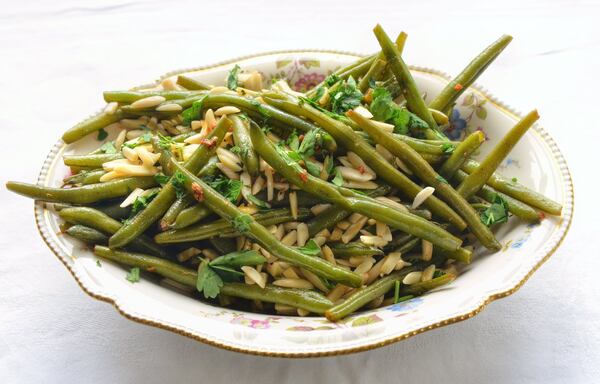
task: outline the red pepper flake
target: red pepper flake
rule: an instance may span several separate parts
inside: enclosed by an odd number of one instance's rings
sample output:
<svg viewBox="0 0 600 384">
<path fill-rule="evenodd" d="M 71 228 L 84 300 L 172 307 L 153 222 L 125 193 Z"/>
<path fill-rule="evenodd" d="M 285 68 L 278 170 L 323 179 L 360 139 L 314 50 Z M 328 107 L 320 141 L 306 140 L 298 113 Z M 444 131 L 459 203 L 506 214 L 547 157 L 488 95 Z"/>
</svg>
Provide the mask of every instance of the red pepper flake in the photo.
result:
<svg viewBox="0 0 600 384">
<path fill-rule="evenodd" d="M 150 266 L 145 269 L 149 272 L 155 272 L 156 270 L 156 268 L 154 266 Z"/>
<path fill-rule="evenodd" d="M 307 172 L 303 172 L 299 173 L 299 175 L 300 179 L 304 182 L 307 182 L 308 180 L 308 176 Z"/>
<path fill-rule="evenodd" d="M 302 142 L 304 140 L 304 136 L 302 133 L 299 137 L 299 142 Z"/>
<path fill-rule="evenodd" d="M 358 167 L 358 171 L 362 174 L 364 174 L 366 170 L 365 171 L 365 167 L 361 165 L 361 166 Z"/>
<path fill-rule="evenodd" d="M 463 85 L 462 85 L 459 83 L 458 83 L 454 86 L 454 90 L 459 91 L 463 89 Z"/>
<path fill-rule="evenodd" d="M 193 196 L 196 200 L 200 202 L 204 200 L 204 191 L 202 187 L 196 183 L 192 183 L 191 188 L 192 188 Z"/>
<path fill-rule="evenodd" d="M 540 212 L 539 211 L 538 216 L 540 220 L 540 221 L 545 219 L 546 217 L 545 213 L 544 212 Z"/>
<path fill-rule="evenodd" d="M 202 139 L 200 140 L 200 144 L 205 146 L 211 149 L 216 145 L 217 139 L 218 138 L 214 137 L 211 139 Z"/>
</svg>

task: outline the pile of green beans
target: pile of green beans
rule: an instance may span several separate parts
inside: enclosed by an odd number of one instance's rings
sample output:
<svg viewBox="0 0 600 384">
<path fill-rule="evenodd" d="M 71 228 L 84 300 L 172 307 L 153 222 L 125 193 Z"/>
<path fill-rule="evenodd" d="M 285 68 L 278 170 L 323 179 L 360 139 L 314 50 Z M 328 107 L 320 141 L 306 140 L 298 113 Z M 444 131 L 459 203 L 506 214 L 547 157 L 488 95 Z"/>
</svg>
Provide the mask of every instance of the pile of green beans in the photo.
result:
<svg viewBox="0 0 600 384">
<path fill-rule="evenodd" d="M 62 161 L 71 170 L 61 186 L 51 187 L 10 181 L 5 185 L 13 192 L 44 202 L 64 221 L 60 228 L 65 234 L 90 247 L 99 258 L 165 278 L 197 291 L 198 299 L 249 310 L 280 314 L 321 315 L 332 321 L 341 320 L 364 307 L 372 308 L 405 300 L 454 281 L 461 264 L 470 264 L 480 246 L 496 252 L 502 247 L 493 231 L 512 216 L 530 224 L 561 213 L 562 205 L 497 172 L 497 168 L 539 118 L 535 109 L 515 124 L 479 162 L 473 158 L 486 140 L 482 131 L 469 132 L 462 141 L 452 141 L 443 133 L 460 98 L 513 39 L 505 34 L 482 51 L 427 104 L 402 55 L 408 37 L 403 31 L 393 42 L 379 24 L 372 31 L 381 50 L 336 70 L 319 85 L 301 95 L 282 84 L 266 90 L 244 79 L 262 77 L 258 72 L 231 70 L 224 87 L 208 85 L 189 74 L 165 80 L 164 86 L 148 90 L 103 92 L 108 108 L 66 131 L 61 138 L 69 145 L 91 134 L 98 135 L 99 147 L 91 152 L 64 155 Z M 106 139 L 106 127 L 119 131 L 116 138 Z"/>
</svg>

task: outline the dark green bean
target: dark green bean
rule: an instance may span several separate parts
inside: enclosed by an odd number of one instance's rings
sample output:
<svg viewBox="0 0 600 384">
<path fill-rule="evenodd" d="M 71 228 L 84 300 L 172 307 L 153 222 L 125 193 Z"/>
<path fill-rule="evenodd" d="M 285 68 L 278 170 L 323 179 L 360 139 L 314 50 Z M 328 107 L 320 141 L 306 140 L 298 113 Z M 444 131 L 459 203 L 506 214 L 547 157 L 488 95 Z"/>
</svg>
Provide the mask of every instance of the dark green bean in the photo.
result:
<svg viewBox="0 0 600 384">
<path fill-rule="evenodd" d="M 421 295 L 426 292 L 439 287 L 447 284 L 453 281 L 456 277 L 455 275 L 448 273 L 444 273 L 444 274 L 431 280 L 418 282 L 414 284 L 410 285 L 403 285 L 401 289 L 402 294 Z"/>
<path fill-rule="evenodd" d="M 336 258 L 343 258 L 345 259 L 354 256 L 368 256 L 383 255 L 384 253 L 380 248 L 374 247 L 366 245 L 360 242 L 350 242 L 345 244 L 343 243 L 336 243 L 328 244 L 333 253 Z"/>
<path fill-rule="evenodd" d="M 212 214 L 212 211 L 202 203 L 199 203 L 187 208 L 186 208 L 179 213 L 173 225 L 173 229 L 181 229 L 186 228 L 204 219 Z"/>
<path fill-rule="evenodd" d="M 455 173 L 469 157 L 474 151 L 476 151 L 485 140 L 485 135 L 480 131 L 476 131 L 467 136 L 459 145 L 455 147 L 452 153 L 439 169 L 439 174 L 446 179 L 451 179 Z"/>
<path fill-rule="evenodd" d="M 371 64 L 371 66 L 367 72 L 358 83 L 358 89 L 364 93 L 368 90 L 371 80 L 377 80 L 380 76 L 387 63 L 384 60 L 378 59 Z"/>
<path fill-rule="evenodd" d="M 71 225 L 66 231 L 67 234 L 75 238 L 88 244 L 94 244 L 106 245 L 108 241 L 108 236 L 101 232 L 95 229 L 82 225 Z"/>
<path fill-rule="evenodd" d="M 155 235 L 155 241 L 160 244 L 177 243 L 201 240 L 219 236 L 222 237 L 235 237 L 240 235 L 233 227 L 231 222 L 223 219 L 220 219 L 207 224 L 203 224 L 182 229 L 174 229 Z M 310 210 L 303 208 L 298 208 L 298 218 L 296 219 L 292 216 L 289 209 L 280 209 L 262 212 L 257 213 L 254 218 L 260 225 L 267 226 L 299 220 L 303 220 L 310 216 Z"/>
<path fill-rule="evenodd" d="M 226 220 L 231 222 L 246 234 L 251 237 L 261 246 L 270 253 L 280 259 L 306 269 L 324 278 L 334 280 L 349 286 L 357 287 L 363 283 L 360 276 L 345 269 L 333 265 L 322 259 L 304 254 L 298 250 L 284 245 L 272 235 L 270 231 L 260 224 L 249 215 L 242 212 L 238 208 L 201 180 L 177 163 L 172 161 L 172 165 L 186 176 L 185 186 L 192 195 L 199 198 L 217 214 Z"/>
<path fill-rule="evenodd" d="M 375 171 L 377 175 L 391 185 L 399 189 L 412 199 L 423 189 L 393 166 L 374 149 L 349 127 L 318 110 L 307 103 L 298 103 L 289 99 L 285 96 L 268 94 L 262 97 L 266 102 L 296 115 L 304 116 L 320 125 L 325 130 L 331 134 L 339 144 L 343 145 L 346 149 L 351 150 L 359 156 Z M 461 230 L 465 228 L 466 224 L 462 218 L 442 201 L 433 196 L 426 200 L 424 204 L 435 214 L 447 220 Z"/>
<path fill-rule="evenodd" d="M 327 319 L 334 322 L 340 320 L 354 312 L 373 300 L 385 294 L 394 287 L 396 281 L 401 280 L 410 272 L 416 269 L 413 267 L 406 267 L 399 271 L 377 280 L 370 285 L 359 289 L 342 302 L 325 311 L 325 315 Z"/>
<path fill-rule="evenodd" d="M 176 200 L 168 209 L 163 216 L 160 221 L 160 227 L 162 231 L 169 229 L 175 222 L 180 213 L 194 202 L 193 198 L 189 195 L 185 195 L 178 198 Z"/>
<path fill-rule="evenodd" d="M 348 111 L 347 115 L 356 122 L 378 143 L 382 145 L 399 158 L 413 171 L 415 175 L 428 185 L 434 187 L 436 191 L 446 202 L 460 214 L 467 223 L 472 232 L 487 249 L 499 250 L 501 246 L 494 236 L 490 229 L 482 223 L 479 215 L 461 195 L 443 178 L 413 149 L 407 144 L 399 140 L 395 140 L 393 135 L 381 129 L 370 120 L 353 111 Z"/>
<path fill-rule="evenodd" d="M 117 153 L 113 154 L 105 154 L 83 155 L 67 155 L 63 156 L 63 161 L 66 166 L 84 167 L 88 167 L 99 168 L 106 162 L 114 160 L 123 158 L 122 153 Z"/>
<path fill-rule="evenodd" d="M 162 216 L 176 199 L 176 190 L 172 183 L 165 184 L 157 196 L 150 202 L 146 208 L 141 211 L 134 217 L 123 225 L 109 240 L 109 247 L 114 248 L 123 247 L 142 233 Z M 225 134 L 231 128 L 231 121 L 226 118 L 222 118 L 212 132 L 207 136 L 207 140 L 212 140 L 215 145 L 200 145 L 186 162 L 184 166 L 195 174 L 208 162 L 209 158 L 213 155 L 223 139 Z M 163 168 L 163 172 L 168 173 L 168 169 Z"/>
<path fill-rule="evenodd" d="M 80 187 L 66 188 L 59 188 L 45 187 L 31 184 L 9 181 L 6 185 L 7 189 L 24 196 L 39 200 L 51 202 L 58 202 L 76 204 L 88 204 L 117 197 L 125 196 L 132 192 L 135 188 L 140 188 L 144 189 L 155 186 L 157 183 L 153 177 L 148 176 L 146 177 L 132 177 L 96 184 L 85 185 Z"/>
<path fill-rule="evenodd" d="M 398 210 L 393 207 L 351 190 L 339 187 L 308 174 L 305 170 L 290 165 L 268 140 L 262 131 L 258 126 L 251 125 L 250 134 L 255 148 L 262 158 L 291 183 L 302 189 L 331 203 L 336 204 L 346 210 L 359 213 L 387 224 L 393 227 L 425 239 L 445 249 L 454 250 L 460 246 L 461 241 L 436 225 L 418 216 Z"/>
<path fill-rule="evenodd" d="M 66 221 L 70 223 L 83 225 L 100 231 L 110 235 L 118 231 L 123 226 L 120 222 L 97 210 L 87 207 L 64 208 L 59 212 L 59 216 Z M 137 250 L 150 253 L 157 256 L 163 257 L 167 257 L 167 252 L 144 235 L 140 235 L 131 242 L 131 246 Z"/>
<path fill-rule="evenodd" d="M 101 177 L 107 172 L 102 169 L 95 170 L 90 170 L 92 171 L 85 170 L 73 175 L 67 177 L 62 181 L 66 184 L 73 185 L 85 185 L 99 183 Z"/>
<path fill-rule="evenodd" d="M 117 113 L 111 114 L 104 112 L 95 115 L 72 127 L 63 134 L 62 139 L 65 143 L 70 144 L 82 138 L 91 133 L 99 130 L 122 119 L 124 115 L 119 111 L 115 112 Z"/>
</svg>

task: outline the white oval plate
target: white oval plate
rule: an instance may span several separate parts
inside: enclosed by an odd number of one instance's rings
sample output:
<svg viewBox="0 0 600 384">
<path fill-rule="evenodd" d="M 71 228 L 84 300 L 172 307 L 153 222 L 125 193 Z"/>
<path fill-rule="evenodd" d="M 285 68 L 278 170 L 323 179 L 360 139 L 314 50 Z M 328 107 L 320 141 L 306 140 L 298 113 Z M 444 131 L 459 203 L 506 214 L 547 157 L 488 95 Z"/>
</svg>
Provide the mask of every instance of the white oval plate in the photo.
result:
<svg viewBox="0 0 600 384">
<path fill-rule="evenodd" d="M 297 357 L 331 355 L 367 350 L 388 344 L 428 330 L 469 318 L 478 313 L 488 302 L 514 293 L 556 249 L 568 230 L 573 212 L 573 185 L 566 163 L 555 143 L 541 127 L 536 126 L 526 134 L 500 168 L 503 173 L 563 204 L 563 217 L 544 219 L 540 225 L 526 225 L 513 220 L 498 231 L 497 236 L 504 248 L 495 254 L 480 254 L 471 265 L 464 268 L 457 280 L 448 286 L 407 302 L 356 314 L 339 323 L 330 323 L 325 318 L 273 316 L 242 312 L 212 306 L 146 280 L 133 284 L 125 279 L 126 269 L 106 261 L 98 265 L 94 256 L 83 244 L 60 234 L 58 217 L 42 203 L 35 203 L 35 217 L 41 235 L 50 248 L 68 269 L 84 291 L 93 297 L 113 304 L 120 313 L 131 320 L 169 330 L 209 344 L 236 351 L 263 355 Z M 255 69 L 264 73 L 266 83 L 277 77 L 286 78 L 293 87 L 302 90 L 319 82 L 333 70 L 356 59 L 359 55 L 340 52 L 305 50 L 261 54 L 195 69 L 170 73 L 163 78 L 186 72 L 209 84 L 222 84 L 228 70 L 236 63 L 244 69 Z M 490 140 L 481 147 L 484 154 L 520 118 L 517 113 L 482 89 L 475 86 L 467 91 L 458 102 L 451 134 L 455 139 L 474 129 L 482 129 Z M 38 181 L 39 185 L 58 186 L 68 171 L 60 159 L 64 153 L 83 153 L 98 146 L 95 135 L 90 136 L 67 147 L 60 141 L 52 149 L 43 166 Z M 436 95 L 447 82 L 448 77 L 438 71 L 413 67 L 413 73 L 421 90 L 429 95 Z M 137 88 L 156 87 L 157 83 Z"/>
</svg>

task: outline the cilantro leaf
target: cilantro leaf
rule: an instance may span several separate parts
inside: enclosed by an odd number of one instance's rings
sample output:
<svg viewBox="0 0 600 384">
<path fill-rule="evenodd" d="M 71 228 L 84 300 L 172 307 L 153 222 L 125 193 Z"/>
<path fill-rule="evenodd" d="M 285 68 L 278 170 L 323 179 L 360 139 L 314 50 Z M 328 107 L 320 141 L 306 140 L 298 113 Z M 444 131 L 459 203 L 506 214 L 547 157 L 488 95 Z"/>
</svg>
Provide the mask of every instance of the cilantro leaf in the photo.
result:
<svg viewBox="0 0 600 384">
<path fill-rule="evenodd" d="M 351 109 L 353 109 L 361 104 L 363 96 L 362 92 L 357 88 L 356 83 L 352 77 L 349 77 L 347 81 L 340 87 L 337 90 L 331 94 L 332 105 L 331 109 L 334 113 L 338 114 L 342 114 Z"/>
<path fill-rule="evenodd" d="M 250 228 L 250 224 L 251 224 L 253 220 L 251 216 L 247 214 L 242 214 L 237 216 L 233 219 L 232 224 L 235 230 L 240 233 L 246 233 Z"/>
<path fill-rule="evenodd" d="M 177 199 L 182 197 L 186 194 L 185 183 L 187 179 L 187 177 L 181 172 L 180 171 L 176 171 L 173 175 L 170 180 L 171 184 L 175 187 Z"/>
<path fill-rule="evenodd" d="M 319 144 L 319 140 L 321 137 L 320 133 L 320 129 L 314 129 L 307 132 L 304 136 L 302 142 L 297 150 L 302 157 L 308 157 L 312 156 L 315 152 L 315 147 Z"/>
<path fill-rule="evenodd" d="M 237 180 L 229 179 L 220 175 L 218 176 L 205 176 L 202 180 L 206 183 L 212 188 L 220 194 L 235 204 L 238 200 L 241 194 L 242 189 L 242 185 L 241 181 Z"/>
<path fill-rule="evenodd" d="M 205 298 L 214 298 L 220 293 L 220 289 L 223 285 L 223 281 L 219 275 L 211 268 L 206 260 L 202 260 L 199 266 L 196 287 L 199 292 L 202 292 Z"/>
<path fill-rule="evenodd" d="M 335 176 L 333 180 L 332 179 L 332 183 L 338 186 L 342 186 L 344 182 L 342 175 L 340 170 L 336 168 L 335 171 Z"/>
<path fill-rule="evenodd" d="M 236 64 L 230 71 L 227 77 L 226 84 L 229 89 L 233 90 L 237 89 L 238 85 L 238 74 L 240 70 L 240 66 Z"/>
<path fill-rule="evenodd" d="M 298 135 L 297 135 L 296 131 L 293 131 L 288 137 L 285 142 L 289 147 L 290 149 L 294 151 L 298 151 L 300 144 Z"/>
<path fill-rule="evenodd" d="M 298 247 L 297 250 L 304 254 L 311 256 L 315 256 L 319 254 L 321 250 L 319 246 L 314 240 L 315 239 L 311 239 L 302 247 Z"/>
<path fill-rule="evenodd" d="M 255 196 L 251 194 L 247 194 L 247 196 L 245 196 L 246 200 L 251 203 L 260 208 L 266 209 L 270 209 L 272 207 L 269 203 L 259 199 Z"/>
<path fill-rule="evenodd" d="M 113 142 L 106 142 L 99 148 L 106 154 L 114 154 L 118 152 Z"/>
<path fill-rule="evenodd" d="M 169 182 L 170 178 L 170 177 L 162 173 L 158 173 L 154 175 L 154 179 L 162 186 Z"/>
<path fill-rule="evenodd" d="M 137 197 L 134 201 L 132 205 L 131 213 L 130 214 L 130 218 L 131 218 L 136 214 L 147 206 L 158 194 L 158 190 L 156 190 L 146 195 Z"/>
<path fill-rule="evenodd" d="M 394 133 L 405 134 L 410 130 L 427 129 L 428 127 L 427 123 L 423 120 L 403 107 L 398 106 L 392 99 L 391 95 L 388 90 L 382 87 L 376 87 L 373 92 L 373 98 L 370 106 L 370 110 L 376 120 L 391 123 L 395 126 Z"/>
<path fill-rule="evenodd" d="M 174 140 L 171 137 L 165 136 L 159 133 L 158 136 L 159 139 L 158 142 L 159 147 L 166 150 L 170 149 L 172 144 L 175 144 Z"/>
<path fill-rule="evenodd" d="M 108 136 L 108 134 L 104 128 L 100 128 L 98 131 L 97 138 L 98 141 L 102 141 L 106 139 Z"/>
<path fill-rule="evenodd" d="M 448 154 L 449 154 L 453 153 L 455 148 L 452 144 L 448 143 L 443 143 L 442 145 L 442 149 L 443 153 Z"/>
<path fill-rule="evenodd" d="M 495 194 L 492 201 L 492 204 L 481 213 L 480 217 L 482 222 L 489 227 L 490 226 L 497 223 L 502 223 L 508 221 L 508 203 L 501 197 L 497 194 Z"/>
<path fill-rule="evenodd" d="M 316 163 L 309 160 L 304 160 L 307 170 L 310 174 L 316 177 L 318 177 L 320 176 L 321 170 L 319 166 Z"/>
<path fill-rule="evenodd" d="M 331 87 L 332 86 L 336 83 L 342 79 L 337 75 L 336 74 L 332 74 L 328 76 L 327 77 L 324 81 L 324 85 L 327 87 Z"/>
<path fill-rule="evenodd" d="M 207 95 L 203 95 L 200 99 L 193 102 L 190 108 L 185 109 L 182 113 L 183 125 L 188 126 L 191 124 L 191 121 L 199 119 L 201 114 L 203 102 Z"/>
<path fill-rule="evenodd" d="M 96 263 L 97 267 L 102 267 L 101 261 L 98 259 L 97 258 Z"/>
<path fill-rule="evenodd" d="M 235 282 L 239 281 L 244 277 L 244 273 L 229 267 L 220 265 L 212 266 L 211 264 L 210 268 L 214 270 L 219 276 L 223 280 L 227 282 Z"/>
<path fill-rule="evenodd" d="M 137 267 L 133 267 L 126 275 L 126 279 L 132 283 L 135 283 L 140 281 L 140 269 Z"/>
</svg>

